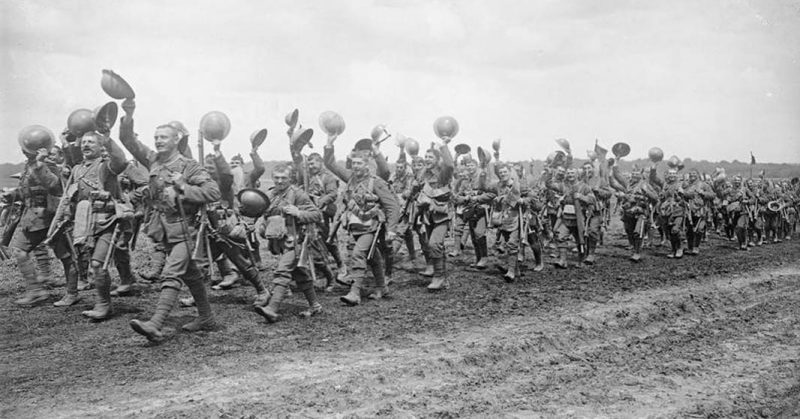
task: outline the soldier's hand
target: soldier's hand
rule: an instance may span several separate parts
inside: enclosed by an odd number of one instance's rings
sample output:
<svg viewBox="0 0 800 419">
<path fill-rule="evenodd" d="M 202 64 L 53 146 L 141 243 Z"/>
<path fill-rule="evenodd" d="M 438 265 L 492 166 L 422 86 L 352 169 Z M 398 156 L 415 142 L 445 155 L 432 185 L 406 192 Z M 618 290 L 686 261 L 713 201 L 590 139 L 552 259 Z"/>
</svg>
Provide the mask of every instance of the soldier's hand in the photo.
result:
<svg viewBox="0 0 800 419">
<path fill-rule="evenodd" d="M 293 205 L 288 205 L 284 207 L 283 208 L 283 214 L 295 217 L 299 216 L 300 212 L 299 208 Z"/>
<path fill-rule="evenodd" d="M 181 173 L 174 172 L 169 175 L 166 182 L 172 184 L 174 189 L 178 192 L 182 192 L 186 183 L 184 178 Z"/>
<path fill-rule="evenodd" d="M 127 98 L 122 102 L 121 106 L 125 113 L 126 118 L 132 118 L 133 115 L 136 107 L 135 102 L 133 98 Z"/>
<path fill-rule="evenodd" d="M 446 136 L 442 136 L 441 139 L 445 145 L 449 144 L 452 139 L 453 138 Z"/>
<path fill-rule="evenodd" d="M 338 134 L 328 134 L 327 141 L 327 146 L 331 148 L 338 137 Z"/>
</svg>

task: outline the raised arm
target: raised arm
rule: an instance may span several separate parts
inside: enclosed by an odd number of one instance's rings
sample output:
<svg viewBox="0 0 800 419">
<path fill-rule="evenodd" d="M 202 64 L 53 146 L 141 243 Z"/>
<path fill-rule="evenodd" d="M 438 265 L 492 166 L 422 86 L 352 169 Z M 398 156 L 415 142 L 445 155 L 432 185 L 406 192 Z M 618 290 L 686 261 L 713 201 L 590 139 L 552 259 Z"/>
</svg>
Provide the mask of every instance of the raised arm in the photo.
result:
<svg viewBox="0 0 800 419">
<path fill-rule="evenodd" d="M 134 132 L 133 123 L 133 115 L 135 108 L 135 103 L 133 99 L 129 98 L 122 102 L 122 107 L 126 114 L 121 118 L 119 135 L 120 141 L 123 145 L 133 156 L 133 157 L 149 170 L 150 166 L 150 162 L 154 160 L 155 152 L 138 140 L 137 136 Z"/>
<path fill-rule="evenodd" d="M 334 146 L 333 144 L 337 136 L 329 136 L 328 141 L 324 149 L 323 161 L 326 168 L 332 173 L 343 181 L 348 182 L 352 175 L 352 172 L 341 166 L 335 159 Z"/>
</svg>

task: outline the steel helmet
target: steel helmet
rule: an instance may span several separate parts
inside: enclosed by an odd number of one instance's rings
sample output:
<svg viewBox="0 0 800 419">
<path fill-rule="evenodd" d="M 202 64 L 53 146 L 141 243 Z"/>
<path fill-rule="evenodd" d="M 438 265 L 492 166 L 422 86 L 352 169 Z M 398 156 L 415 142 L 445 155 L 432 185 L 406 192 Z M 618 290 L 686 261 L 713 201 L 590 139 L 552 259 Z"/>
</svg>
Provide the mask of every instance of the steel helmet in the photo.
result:
<svg viewBox="0 0 800 419">
<path fill-rule="evenodd" d="M 109 96 L 115 99 L 120 99 L 135 98 L 135 93 L 131 87 L 122 77 L 110 70 L 106 69 L 102 70 L 101 87 Z"/>
<path fill-rule="evenodd" d="M 44 148 L 49 151 L 53 146 L 55 142 L 55 138 L 52 132 L 46 127 L 39 125 L 32 125 L 22 129 L 19 134 L 18 139 L 20 145 L 23 151 L 30 154 L 35 154 L 39 149 Z"/>
<path fill-rule="evenodd" d="M 270 201 L 267 195 L 259 189 L 253 188 L 247 188 L 239 191 L 237 195 L 237 199 L 240 203 L 239 210 L 240 214 L 249 217 L 259 217 L 270 207 Z"/>
<path fill-rule="evenodd" d="M 419 144 L 415 139 L 411 138 L 407 138 L 405 142 L 405 148 L 408 153 L 413 157 L 417 156 L 419 152 Z"/>
<path fill-rule="evenodd" d="M 268 133 L 267 129 L 261 129 L 253 132 L 250 137 L 250 142 L 252 147 L 256 148 L 262 145 L 266 138 Z"/>
<path fill-rule="evenodd" d="M 201 118 L 200 125 L 200 131 L 205 139 L 210 141 L 217 140 L 222 140 L 227 137 L 230 131 L 231 125 L 229 118 L 223 113 L 219 111 L 212 111 L 207 113 Z"/>
<path fill-rule="evenodd" d="M 617 158 L 617 159 L 628 156 L 630 152 L 630 146 L 627 144 L 623 142 L 617 142 L 619 143 L 615 143 L 612 147 L 612 152 Z"/>
<path fill-rule="evenodd" d="M 331 111 L 325 111 L 320 115 L 319 120 L 319 124 L 321 128 L 326 134 L 331 135 L 338 135 L 342 133 L 345 129 L 346 125 L 344 120 L 341 115 L 335 112 Z"/>
<path fill-rule="evenodd" d="M 653 163 L 657 163 L 663 160 L 664 155 L 663 151 L 660 148 L 656 147 L 652 147 L 648 152 L 648 157 Z"/>
<path fill-rule="evenodd" d="M 442 138 L 446 137 L 451 138 L 455 137 L 459 131 L 459 125 L 457 121 L 453 117 L 449 116 L 443 116 L 436 119 L 433 125 L 434 132 L 437 137 Z"/>
<path fill-rule="evenodd" d="M 96 129 L 94 112 L 88 109 L 81 108 L 74 111 L 68 116 L 67 125 L 70 132 L 75 136 L 79 138 L 85 133 Z"/>
</svg>

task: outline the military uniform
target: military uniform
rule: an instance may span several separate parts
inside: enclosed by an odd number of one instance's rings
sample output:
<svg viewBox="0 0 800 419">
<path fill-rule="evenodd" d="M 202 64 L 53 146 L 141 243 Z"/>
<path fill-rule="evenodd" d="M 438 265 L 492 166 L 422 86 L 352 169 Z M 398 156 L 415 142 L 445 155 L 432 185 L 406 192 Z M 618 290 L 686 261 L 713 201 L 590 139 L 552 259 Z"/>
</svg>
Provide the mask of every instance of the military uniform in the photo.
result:
<svg viewBox="0 0 800 419">
<path fill-rule="evenodd" d="M 641 251 L 644 237 L 646 233 L 650 231 L 650 225 L 653 215 L 653 208 L 658 202 L 658 195 L 655 189 L 650 184 L 648 180 L 643 178 L 640 171 L 638 175 L 638 179 L 632 177 L 632 183 L 626 192 L 622 193 L 620 197 L 622 214 L 622 220 L 629 243 L 633 248 L 633 253 L 630 259 L 637 262 L 641 259 Z"/>
<path fill-rule="evenodd" d="M 7 244 L 12 250 L 26 287 L 26 295 L 14 302 L 24 306 L 36 304 L 47 299 L 48 295 L 36 274 L 36 266 L 29 254 L 44 242 L 58 205 L 59 197 L 62 193 L 62 184 L 58 167 L 39 162 L 32 155 L 25 165 L 19 183 L 19 187 L 5 199 L 9 202 L 21 200 L 23 205 L 18 223 Z M 63 227 L 51 241 L 55 255 L 62 263 L 67 281 L 67 294 L 77 296 L 77 273 L 74 268 L 70 244 Z"/>
<path fill-rule="evenodd" d="M 398 202 L 384 180 L 368 173 L 360 175 L 339 165 L 335 159 L 333 146 L 326 146 L 324 150 L 324 163 L 327 169 L 347 184 L 344 197 L 345 209 L 343 224 L 355 241 L 350 257 L 352 282 L 349 293 L 340 300 L 349 305 L 356 305 L 361 302 L 362 290 L 365 290 L 366 270 L 369 266 L 374 277 L 376 290 L 375 297 L 382 297 L 387 291 L 383 253 L 378 243 L 379 235 L 389 232 L 396 233 L 400 211 Z M 371 247 L 373 254 L 369 256 Z M 365 160 L 367 155 L 361 155 Z"/>
<path fill-rule="evenodd" d="M 290 185 L 281 191 L 274 187 L 267 192 L 270 204 L 264 215 L 266 221 L 265 236 L 268 248 L 271 253 L 279 258 L 273 274 L 273 289 L 268 305 L 264 307 L 256 307 L 256 311 L 270 322 L 276 322 L 279 317 L 278 311 L 279 305 L 286 294 L 291 281 L 295 281 L 297 287 L 304 295 L 309 305 L 309 310 L 301 314 L 308 316 L 321 312 L 322 308 L 318 301 L 312 280 L 309 276 L 308 268 L 299 267 L 298 264 L 309 225 L 319 223 L 322 219 L 322 213 L 314 204 L 306 193 L 296 185 Z M 296 216 L 289 215 L 284 212 L 287 206 L 295 206 L 299 211 Z"/>
<path fill-rule="evenodd" d="M 454 188 L 455 192 L 456 217 L 462 219 L 467 228 L 475 250 L 475 262 L 471 266 L 478 269 L 485 268 L 488 255 L 487 230 L 487 215 L 492 196 L 487 190 L 486 170 L 479 170 L 473 173 L 466 172 L 463 176 L 456 180 Z M 457 247 L 461 241 L 457 232 L 455 243 Z M 456 227 L 456 231 L 461 230 Z"/>
<path fill-rule="evenodd" d="M 725 191 L 723 203 L 730 218 L 739 246 L 740 250 L 747 250 L 748 246 L 748 228 L 750 224 L 750 215 L 752 208 L 756 204 L 756 199 L 752 192 L 741 183 L 741 179 L 735 179 L 729 188 Z"/>
<path fill-rule="evenodd" d="M 585 236 L 587 211 L 595 205 L 595 197 L 591 187 L 577 178 L 577 174 L 569 174 L 576 169 L 569 169 L 568 173 L 563 182 L 552 180 L 547 183 L 547 187 L 563 197 L 560 204 L 558 221 L 555 230 L 555 239 L 559 248 L 559 259 L 555 266 L 562 268 L 567 268 L 567 252 L 569 248 L 569 241 L 572 237 L 579 246 L 579 257 L 582 261 L 585 254 L 584 242 Z M 575 176 L 574 180 L 569 178 Z"/>
<path fill-rule="evenodd" d="M 183 326 L 188 332 L 213 327 L 214 322 L 202 275 L 191 255 L 197 229 L 193 222 L 203 204 L 211 203 L 221 198 L 218 186 L 200 164 L 178 153 L 163 158 L 139 141 L 133 131 L 133 119 L 126 116 L 122 120 L 120 128 L 120 140 L 128 150 L 149 172 L 149 183 L 146 198 L 150 206 L 150 214 L 144 231 L 155 242 L 163 244 L 167 256 L 161 275 L 161 291 L 154 315 L 147 321 L 131 320 L 131 328 L 151 340 L 160 338 L 164 320 L 176 303 L 180 289 L 185 282 L 196 303 L 199 316 L 193 321 Z M 181 186 L 170 184 L 173 175 L 180 175 L 184 182 Z M 173 193 L 167 189 L 173 189 L 181 195 L 175 198 Z"/>
<path fill-rule="evenodd" d="M 683 197 L 686 203 L 687 212 L 686 217 L 686 230 L 688 253 L 694 255 L 699 254 L 699 250 L 700 244 L 705 234 L 707 223 L 710 202 L 714 200 L 715 194 L 712 188 L 706 183 L 699 179 L 694 179 L 686 183 L 683 187 Z"/>
</svg>

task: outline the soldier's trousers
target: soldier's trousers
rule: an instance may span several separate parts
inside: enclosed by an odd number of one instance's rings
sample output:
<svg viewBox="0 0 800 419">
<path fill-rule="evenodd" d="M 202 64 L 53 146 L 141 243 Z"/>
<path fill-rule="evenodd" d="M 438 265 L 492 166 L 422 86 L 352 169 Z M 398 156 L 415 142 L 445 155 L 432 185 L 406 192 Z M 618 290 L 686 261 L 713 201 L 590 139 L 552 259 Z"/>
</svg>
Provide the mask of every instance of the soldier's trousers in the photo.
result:
<svg viewBox="0 0 800 419">
<path fill-rule="evenodd" d="M 294 247 L 285 249 L 280 255 L 273 274 L 272 286 L 278 286 L 289 287 L 290 281 L 295 281 L 298 291 L 305 292 L 314 288 L 313 280 L 310 278 L 308 269 L 297 267 L 298 260 L 299 256 Z"/>
<path fill-rule="evenodd" d="M 247 249 L 242 247 L 247 245 L 243 242 L 238 244 L 231 239 L 217 235 L 210 235 L 209 238 L 212 255 L 212 259 L 216 260 L 223 254 L 249 282 L 260 291 L 262 287 L 260 280 L 260 275 Z M 253 252 L 257 251 L 254 248 Z"/>
<path fill-rule="evenodd" d="M 699 248 L 705 231 L 707 217 L 701 213 L 691 213 L 686 216 L 686 226 L 685 224 L 687 244 L 689 249 Z"/>
<path fill-rule="evenodd" d="M 426 258 L 430 260 L 441 259 L 445 257 L 445 239 L 449 225 L 449 221 L 442 222 L 429 224 L 420 226 L 425 232 L 419 236 L 424 236 L 424 240 L 421 240 L 422 251 Z"/>
<path fill-rule="evenodd" d="M 183 283 L 192 283 L 196 281 L 202 282 L 203 275 L 198 267 L 196 262 L 192 259 L 192 245 L 190 242 L 183 241 L 175 243 L 165 243 L 164 247 L 166 255 L 166 259 L 164 267 L 161 273 L 161 288 L 168 288 L 180 290 Z"/>
<path fill-rule="evenodd" d="M 739 245 L 746 245 L 748 238 L 748 229 L 750 222 L 749 216 L 746 211 L 734 212 L 736 213 L 731 214 L 732 223 L 734 227 L 734 232 L 737 238 Z"/>
<path fill-rule="evenodd" d="M 353 236 L 354 246 L 351 255 L 351 269 L 355 277 L 362 277 L 366 276 L 366 270 L 369 268 L 375 277 L 377 287 L 383 286 L 385 268 L 384 263 L 384 258 L 380 244 L 376 242 L 372 257 L 368 259 L 369 251 L 376 234 L 379 233 L 371 232 Z"/>
<path fill-rule="evenodd" d="M 772 237 L 777 238 L 781 233 L 781 218 L 780 214 L 768 212 L 764 213 L 764 232 L 765 236 L 769 236 L 772 232 Z"/>
<path fill-rule="evenodd" d="M 41 289 L 43 285 L 39 281 L 36 275 L 35 263 L 31 257 L 30 253 L 46 239 L 47 233 L 47 229 L 31 232 L 23 228 L 17 228 L 12 236 L 9 244 L 9 248 L 13 249 L 13 253 L 16 259 L 18 267 L 24 279 L 26 287 L 29 291 Z M 68 236 L 63 233 L 58 233 L 51 242 L 51 246 L 56 256 L 62 263 L 67 281 L 67 292 L 73 294 L 77 294 L 77 273 L 72 259 L 73 255 Z"/>
<path fill-rule="evenodd" d="M 482 216 L 468 220 L 469 231 L 475 252 L 476 262 L 488 256 L 488 248 L 486 235 L 487 225 L 487 221 L 485 216 Z"/>
<path fill-rule="evenodd" d="M 519 250 L 519 246 L 524 245 L 519 240 L 519 229 L 509 230 L 498 229 L 498 233 L 505 242 L 505 253 L 506 267 L 509 269 L 513 269 L 514 264 L 516 263 L 517 253 Z"/>
</svg>

